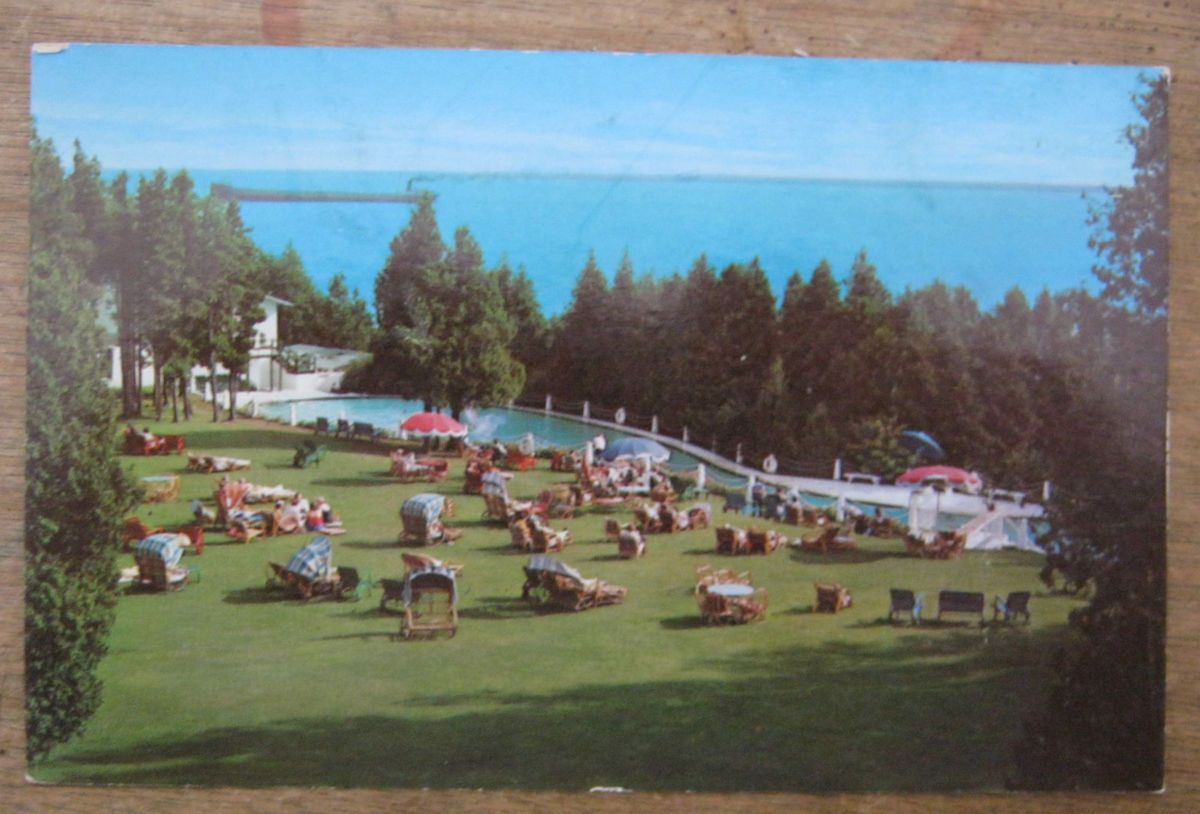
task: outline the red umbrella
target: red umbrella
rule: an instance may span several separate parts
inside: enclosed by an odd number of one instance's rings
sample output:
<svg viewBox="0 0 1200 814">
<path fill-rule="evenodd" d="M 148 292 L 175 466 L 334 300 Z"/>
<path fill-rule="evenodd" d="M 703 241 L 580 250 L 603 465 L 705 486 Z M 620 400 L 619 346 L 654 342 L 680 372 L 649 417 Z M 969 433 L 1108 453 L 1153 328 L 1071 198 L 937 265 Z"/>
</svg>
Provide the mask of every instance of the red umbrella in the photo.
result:
<svg viewBox="0 0 1200 814">
<path fill-rule="evenodd" d="M 951 484 L 962 485 L 972 490 L 978 490 L 982 485 L 982 481 L 978 474 L 955 467 L 942 465 L 930 465 L 911 469 L 896 478 L 896 483 L 919 483 L 927 478 L 943 478 Z"/>
<path fill-rule="evenodd" d="M 441 438 L 454 437 L 465 437 L 468 432 L 468 428 L 448 415 L 428 412 L 421 412 L 408 417 L 400 425 L 400 431 L 411 436 L 422 438 L 433 437 Z"/>
</svg>

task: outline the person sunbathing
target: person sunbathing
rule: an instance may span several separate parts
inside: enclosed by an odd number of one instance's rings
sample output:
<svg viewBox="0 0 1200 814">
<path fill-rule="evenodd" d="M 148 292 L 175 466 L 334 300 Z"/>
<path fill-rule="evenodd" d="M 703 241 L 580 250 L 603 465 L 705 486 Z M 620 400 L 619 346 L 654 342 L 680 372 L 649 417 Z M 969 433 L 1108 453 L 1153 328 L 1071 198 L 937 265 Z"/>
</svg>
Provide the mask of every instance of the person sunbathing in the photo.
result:
<svg viewBox="0 0 1200 814">
<path fill-rule="evenodd" d="M 345 531 L 340 521 L 336 520 L 329 504 L 323 497 L 317 497 L 307 515 L 305 527 L 307 531 L 320 532 L 332 535 L 343 534 Z"/>
</svg>

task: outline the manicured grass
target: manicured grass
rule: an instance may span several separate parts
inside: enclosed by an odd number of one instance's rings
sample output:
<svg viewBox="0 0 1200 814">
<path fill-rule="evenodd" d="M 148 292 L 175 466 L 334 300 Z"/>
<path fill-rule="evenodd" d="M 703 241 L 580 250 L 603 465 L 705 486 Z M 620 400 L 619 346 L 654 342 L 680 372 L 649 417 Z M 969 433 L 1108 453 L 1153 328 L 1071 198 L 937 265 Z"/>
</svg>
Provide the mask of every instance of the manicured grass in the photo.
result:
<svg viewBox="0 0 1200 814">
<path fill-rule="evenodd" d="M 213 535 L 203 556 L 184 558 L 202 577 L 180 593 L 123 595 L 104 665 L 105 702 L 82 736 L 30 770 L 38 781 L 256 786 L 270 785 L 584 790 L 599 785 L 648 790 L 977 790 L 1002 788 L 1023 717 L 1041 707 L 1052 658 L 1074 601 L 1038 591 L 1039 556 L 1015 552 L 969 553 L 961 561 L 933 562 L 906 557 L 900 540 L 861 539 L 858 553 L 825 557 L 783 549 L 768 557 L 718 558 L 711 529 L 650 538 L 647 557 L 621 562 L 602 532 L 606 515 L 593 512 L 554 525 L 572 528 L 576 542 L 561 557 L 582 572 L 629 588 L 625 604 L 573 614 L 536 614 L 519 600 L 524 556 L 511 548 L 507 529 L 481 524 L 482 498 L 461 495 L 461 460 L 443 485 L 401 485 L 388 478 L 385 450 L 363 442 L 325 440 L 332 452 L 318 468 L 295 470 L 289 464 L 299 431 L 249 420 L 215 426 L 201 420 L 182 427 L 191 450 L 253 459 L 247 478 L 329 497 L 350 532 L 334 539 L 334 562 L 375 578 L 401 576 L 398 508 L 406 496 L 429 490 L 454 495 L 462 540 L 429 553 L 462 562 L 459 634 L 453 640 L 398 641 L 400 616 L 378 610 L 379 591 L 359 602 L 298 602 L 264 590 L 267 560 L 282 562 L 311 535 L 275 538 L 244 545 Z M 893 625 L 884 623 L 890 586 L 924 591 L 929 618 L 941 588 L 983 591 L 989 596 L 1034 589 L 1031 626 Z M 770 591 L 771 613 L 764 623 L 716 628 L 702 627 L 692 593 L 697 564 L 751 569 L 755 584 Z M 179 502 L 140 507 L 146 523 L 171 527 L 188 520 L 190 498 L 211 498 L 217 476 L 185 473 Z M 835 616 L 812 613 L 815 580 L 837 580 L 852 589 L 855 607 Z M 186 457 L 123 458 L 136 475 L 182 473 Z M 541 468 L 513 479 L 514 496 L 529 497 L 567 476 Z M 178 432 L 178 425 L 159 424 L 155 431 Z M 776 526 L 791 537 L 800 529 Z"/>
</svg>

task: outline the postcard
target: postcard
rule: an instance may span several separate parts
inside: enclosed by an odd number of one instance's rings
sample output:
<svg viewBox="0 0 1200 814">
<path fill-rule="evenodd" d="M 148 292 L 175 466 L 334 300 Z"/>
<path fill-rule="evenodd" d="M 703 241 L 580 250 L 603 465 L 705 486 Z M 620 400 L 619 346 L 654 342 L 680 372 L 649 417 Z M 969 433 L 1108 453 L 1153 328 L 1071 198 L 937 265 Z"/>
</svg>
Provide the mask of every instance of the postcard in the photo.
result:
<svg viewBox="0 0 1200 814">
<path fill-rule="evenodd" d="M 42 44 L 32 53 L 26 631 L 28 776 L 41 783 L 659 792 L 976 792 L 1062 789 L 1155 791 L 1163 786 L 1167 247 L 1166 70 L 1147 67 L 874 61 L 748 56 L 320 48 Z"/>
</svg>

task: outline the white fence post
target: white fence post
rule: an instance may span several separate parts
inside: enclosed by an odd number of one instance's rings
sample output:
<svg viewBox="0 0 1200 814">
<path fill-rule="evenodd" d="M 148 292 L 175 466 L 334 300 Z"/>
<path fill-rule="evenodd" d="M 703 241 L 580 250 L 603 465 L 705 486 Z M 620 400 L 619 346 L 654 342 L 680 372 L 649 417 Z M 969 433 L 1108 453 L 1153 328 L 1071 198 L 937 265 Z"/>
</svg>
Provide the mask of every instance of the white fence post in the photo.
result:
<svg viewBox="0 0 1200 814">
<path fill-rule="evenodd" d="M 582 418 L 586 419 L 590 418 L 590 401 L 585 400 L 583 404 L 582 413 Z"/>
<path fill-rule="evenodd" d="M 685 444 L 689 442 L 689 437 L 688 430 L 685 425 L 682 430 L 681 440 Z"/>
<path fill-rule="evenodd" d="M 651 427 L 651 431 L 654 435 L 659 433 L 659 420 L 657 415 L 654 416 L 652 416 Z"/>
<path fill-rule="evenodd" d="M 290 426 L 297 426 L 298 422 L 297 417 L 297 410 L 296 405 L 294 402 L 290 404 L 289 415 L 289 420 Z"/>
<path fill-rule="evenodd" d="M 698 463 L 697 468 L 697 475 L 696 480 L 698 491 L 704 491 L 706 480 L 706 468 L 704 463 Z"/>
<path fill-rule="evenodd" d="M 834 463 L 833 480 L 841 480 L 842 474 L 842 462 L 840 458 L 836 458 Z"/>
<path fill-rule="evenodd" d="M 551 394 L 547 394 L 545 400 L 545 405 L 544 410 L 547 414 L 551 412 L 553 406 Z"/>
</svg>

